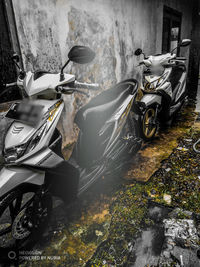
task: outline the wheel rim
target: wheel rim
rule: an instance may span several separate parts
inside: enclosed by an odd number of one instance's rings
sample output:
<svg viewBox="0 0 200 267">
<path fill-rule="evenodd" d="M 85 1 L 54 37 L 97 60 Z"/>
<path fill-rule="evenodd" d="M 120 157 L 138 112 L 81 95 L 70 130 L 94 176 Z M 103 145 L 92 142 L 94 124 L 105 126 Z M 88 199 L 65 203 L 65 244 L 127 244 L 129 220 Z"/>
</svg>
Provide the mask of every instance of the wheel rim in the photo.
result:
<svg viewBox="0 0 200 267">
<path fill-rule="evenodd" d="M 26 224 L 29 225 L 26 223 L 25 225 L 26 213 L 26 208 L 22 210 L 21 210 L 17 215 L 14 220 L 13 224 L 12 225 L 12 236 L 16 239 L 20 240 L 28 237 L 31 233 L 31 231 L 27 228 Z M 27 219 L 28 221 L 28 218 Z"/>
<path fill-rule="evenodd" d="M 10 194 L 11 197 L 7 199 L 1 200 L 6 202 L 5 207 L 1 207 L 0 214 L 0 248 L 6 248 L 16 246 L 19 248 L 25 248 L 28 243 L 32 244 L 38 240 L 37 236 L 42 234 L 48 223 L 52 208 L 52 199 L 50 193 L 46 192 L 39 197 L 39 202 L 37 202 L 37 206 L 36 210 L 33 205 L 35 198 L 36 191 L 31 189 L 23 192 L 14 192 L 13 196 Z"/>
<path fill-rule="evenodd" d="M 151 137 L 155 134 L 156 130 L 156 124 L 154 123 L 155 119 L 155 110 L 153 108 L 149 108 L 145 113 L 143 120 L 143 132 L 144 136 L 148 139 L 153 138 Z"/>
<path fill-rule="evenodd" d="M 20 226 L 20 222 L 21 223 L 27 207 L 31 205 L 35 194 L 34 192 L 30 192 L 26 193 L 22 193 L 15 196 L 8 201 L 0 215 L 0 247 L 9 247 L 17 244 L 16 243 L 17 239 L 21 239 L 25 238 L 29 236 L 31 232 L 26 229 L 21 224 L 21 228 Z M 14 231 L 15 233 L 13 237 L 13 235 Z M 17 233 L 16 231 L 17 228 Z M 21 232 L 21 237 L 20 235 Z"/>
</svg>

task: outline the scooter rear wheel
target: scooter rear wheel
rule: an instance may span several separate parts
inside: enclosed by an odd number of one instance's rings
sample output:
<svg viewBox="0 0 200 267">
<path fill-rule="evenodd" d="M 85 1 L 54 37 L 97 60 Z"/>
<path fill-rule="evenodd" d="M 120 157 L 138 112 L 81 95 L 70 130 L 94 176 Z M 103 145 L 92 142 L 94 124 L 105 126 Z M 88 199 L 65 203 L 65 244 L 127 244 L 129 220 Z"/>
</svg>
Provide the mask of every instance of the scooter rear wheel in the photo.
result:
<svg viewBox="0 0 200 267">
<path fill-rule="evenodd" d="M 139 125 L 139 130 L 141 138 L 146 141 L 152 141 L 157 131 L 157 124 L 156 111 L 155 107 L 151 106 L 146 109 L 143 115 L 141 118 Z"/>
</svg>

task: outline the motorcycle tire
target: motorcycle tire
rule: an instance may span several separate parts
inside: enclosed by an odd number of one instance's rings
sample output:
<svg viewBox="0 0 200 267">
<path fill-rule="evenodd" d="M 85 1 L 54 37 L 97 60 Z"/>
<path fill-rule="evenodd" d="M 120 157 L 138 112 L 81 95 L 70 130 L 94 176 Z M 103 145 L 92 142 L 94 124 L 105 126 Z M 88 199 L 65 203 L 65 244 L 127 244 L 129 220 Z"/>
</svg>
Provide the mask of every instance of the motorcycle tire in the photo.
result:
<svg viewBox="0 0 200 267">
<path fill-rule="evenodd" d="M 156 109 L 154 106 L 150 106 L 148 107 L 147 107 L 142 116 L 140 116 L 138 128 L 139 130 L 139 134 L 141 138 L 145 141 L 152 141 L 154 138 L 157 132 L 158 125 L 157 123 L 153 123 L 153 120 L 156 120 L 157 122 L 157 118 L 155 118 L 156 114 Z"/>
<path fill-rule="evenodd" d="M 9 193 L 2 199 L 0 199 L 0 251 L 9 250 L 7 249 L 14 250 L 14 252 L 17 248 L 16 255 L 17 251 L 25 249 L 30 248 L 38 241 L 45 229 L 48 224 L 50 217 L 52 209 L 52 198 L 49 193 L 45 193 L 39 201 L 41 209 L 41 214 L 35 212 L 31 214 L 31 211 L 33 211 L 33 205 L 35 197 L 34 197 L 38 190 L 38 187 L 28 185 L 26 186 L 15 189 Z M 31 226 L 30 218 L 37 218 L 37 228 L 35 224 Z M 2 253 L 0 253 L 0 264 L 2 260 L 1 257 Z M 3 226 L 6 227 L 4 230 Z M 40 215 L 43 213 L 42 217 Z M 27 220 L 29 222 L 24 222 Z"/>
</svg>

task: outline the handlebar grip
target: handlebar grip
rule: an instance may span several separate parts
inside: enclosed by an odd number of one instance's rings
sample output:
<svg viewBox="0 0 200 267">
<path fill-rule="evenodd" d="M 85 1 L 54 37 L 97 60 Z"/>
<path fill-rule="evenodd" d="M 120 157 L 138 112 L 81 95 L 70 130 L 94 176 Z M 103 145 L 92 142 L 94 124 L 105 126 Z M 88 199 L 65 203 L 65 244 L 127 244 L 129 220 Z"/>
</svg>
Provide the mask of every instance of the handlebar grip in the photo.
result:
<svg viewBox="0 0 200 267">
<path fill-rule="evenodd" d="M 6 88 L 10 87 L 18 85 L 17 84 L 17 82 L 12 82 L 14 83 L 5 84 Z"/>
<path fill-rule="evenodd" d="M 83 83 L 75 81 L 74 83 L 74 87 L 77 88 L 88 89 L 91 90 L 89 89 L 93 90 L 97 90 L 101 88 L 100 87 L 99 84 L 95 84 Z"/>
<path fill-rule="evenodd" d="M 56 89 L 57 92 L 64 94 L 70 95 L 74 93 L 75 92 L 81 93 L 87 96 L 88 98 L 89 96 L 90 95 L 86 92 L 82 91 L 79 89 L 75 88 L 71 86 L 72 87 L 68 86 L 66 87 L 64 86 L 58 86 Z"/>
<path fill-rule="evenodd" d="M 175 60 L 184 60 L 182 61 L 186 60 L 186 57 L 176 57 Z"/>
</svg>

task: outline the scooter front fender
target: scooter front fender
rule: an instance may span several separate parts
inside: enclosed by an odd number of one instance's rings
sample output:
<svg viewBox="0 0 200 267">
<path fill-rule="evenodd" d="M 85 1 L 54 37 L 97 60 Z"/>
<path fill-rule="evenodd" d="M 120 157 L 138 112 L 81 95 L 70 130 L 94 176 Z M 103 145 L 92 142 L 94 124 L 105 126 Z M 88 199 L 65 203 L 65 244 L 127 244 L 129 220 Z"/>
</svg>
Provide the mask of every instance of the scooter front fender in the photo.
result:
<svg viewBox="0 0 200 267">
<path fill-rule="evenodd" d="M 20 185 L 25 184 L 31 184 L 41 186 L 44 182 L 45 177 L 45 173 L 44 171 L 32 170 L 27 168 L 19 167 L 4 167 L 0 172 L 0 198 L 13 189 Z"/>
<path fill-rule="evenodd" d="M 144 103 L 147 108 L 149 106 L 155 104 L 161 105 L 162 97 L 162 96 L 155 94 L 145 94 L 140 101 L 140 102 Z"/>
</svg>

